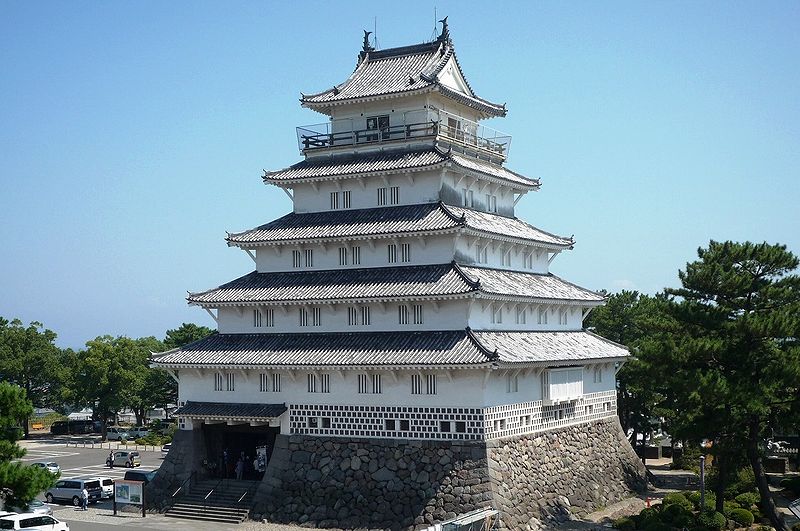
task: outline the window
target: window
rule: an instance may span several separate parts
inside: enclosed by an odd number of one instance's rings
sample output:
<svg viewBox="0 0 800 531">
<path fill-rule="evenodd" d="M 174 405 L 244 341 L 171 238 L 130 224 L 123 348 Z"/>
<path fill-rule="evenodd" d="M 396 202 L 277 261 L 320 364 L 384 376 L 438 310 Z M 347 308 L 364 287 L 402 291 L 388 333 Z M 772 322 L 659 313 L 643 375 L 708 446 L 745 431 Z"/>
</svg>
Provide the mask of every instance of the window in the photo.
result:
<svg viewBox="0 0 800 531">
<path fill-rule="evenodd" d="M 476 263 L 483 264 L 488 263 L 487 251 L 487 247 L 480 247 L 476 245 L 475 250 L 476 248 Z"/>
<path fill-rule="evenodd" d="M 411 376 L 411 394 L 422 394 L 422 379 L 421 375 L 415 374 Z"/>
<path fill-rule="evenodd" d="M 267 308 L 262 311 L 263 317 L 263 322 L 265 327 L 274 327 L 275 323 L 274 316 L 274 308 Z"/>
<path fill-rule="evenodd" d="M 368 375 L 364 374 L 358 374 L 358 394 L 364 394 L 368 393 Z"/>
<path fill-rule="evenodd" d="M 598 367 L 594 369 L 593 374 L 593 382 L 596 383 L 602 383 L 602 369 Z"/>
<path fill-rule="evenodd" d="M 215 373 L 214 376 L 214 391 L 222 391 L 223 389 L 223 377 L 222 373 Z"/>
<path fill-rule="evenodd" d="M 470 208 L 474 207 L 474 192 L 466 188 L 462 188 L 462 205 L 466 207 L 470 207 Z"/>
<path fill-rule="evenodd" d="M 413 324 L 423 324 L 424 320 L 423 309 L 423 305 L 419 304 L 415 304 L 413 307 Z"/>
<path fill-rule="evenodd" d="M 355 246 L 351 247 L 351 261 L 353 265 L 358 265 L 361 263 L 361 259 L 360 246 Z"/>
<path fill-rule="evenodd" d="M 299 318 L 299 326 L 303 327 L 308 326 L 308 313 L 307 309 L 303 308 L 299 308 L 298 310 Z"/>
<path fill-rule="evenodd" d="M 385 206 L 387 203 L 387 188 L 383 187 L 381 187 L 377 189 L 378 199 L 378 206 Z"/>
<path fill-rule="evenodd" d="M 367 128 L 366 126 L 367 131 L 375 131 L 375 133 L 367 134 L 367 141 L 370 142 L 381 140 L 389 140 L 390 138 L 389 123 L 390 125 L 389 115 L 382 115 L 380 116 L 367 117 L 366 122 Z M 381 134 L 377 134 L 379 130 Z"/>
<path fill-rule="evenodd" d="M 395 419 L 385 419 L 385 430 L 388 431 L 395 431 L 396 429 L 396 423 Z"/>
<path fill-rule="evenodd" d="M 431 395 L 436 395 L 436 375 L 432 374 L 428 374 L 426 377 L 426 394 Z"/>
<path fill-rule="evenodd" d="M 304 252 L 305 266 L 308 267 L 313 267 L 313 250 L 311 249 L 305 249 Z"/>
<path fill-rule="evenodd" d="M 505 266 L 511 266 L 511 253 L 510 251 L 508 252 L 504 252 L 501 256 L 502 265 Z"/>
<path fill-rule="evenodd" d="M 312 326 L 321 326 L 321 308 L 317 307 L 313 307 L 312 310 Z"/>
<path fill-rule="evenodd" d="M 373 374 L 371 380 L 372 378 L 372 394 L 382 394 L 382 382 L 380 374 Z"/>
<path fill-rule="evenodd" d="M 320 377 L 320 392 L 325 393 L 330 393 L 330 375 L 328 374 L 321 374 Z"/>
<path fill-rule="evenodd" d="M 331 192 L 330 195 L 330 208 L 336 210 L 334 209 L 339 209 L 339 192 Z"/>
<path fill-rule="evenodd" d="M 260 310 L 258 309 L 254 309 L 253 312 L 253 326 L 256 327 L 262 327 L 263 320 L 262 319 L 262 314 Z"/>
<path fill-rule="evenodd" d="M 339 250 L 339 264 L 340 266 L 344 266 L 348 265 L 348 251 L 346 247 L 340 247 Z"/>
<path fill-rule="evenodd" d="M 523 267 L 529 269 L 533 269 L 533 253 L 529 253 L 529 254 L 524 255 L 523 263 Z"/>
<path fill-rule="evenodd" d="M 391 263 L 396 263 L 397 261 L 397 246 L 394 244 L 390 244 L 387 246 L 388 254 L 388 262 Z"/>
<path fill-rule="evenodd" d="M 411 245 L 407 243 L 400 244 L 401 258 L 401 262 L 411 262 Z"/>
<path fill-rule="evenodd" d="M 363 306 L 360 308 L 361 318 L 361 325 L 370 325 L 370 307 L 368 306 Z"/>
<path fill-rule="evenodd" d="M 348 307 L 348 326 L 356 326 L 358 323 L 358 312 L 356 307 Z"/>
<path fill-rule="evenodd" d="M 307 393 L 317 393 L 317 378 L 315 374 L 309 373 L 307 376 Z"/>
<path fill-rule="evenodd" d="M 410 427 L 410 421 L 406 419 L 402 419 L 401 421 L 400 419 L 400 430 L 403 431 L 409 431 Z"/>
<path fill-rule="evenodd" d="M 466 433 L 466 422 L 462 421 L 456 421 L 455 424 L 456 427 L 455 430 L 458 433 Z"/>
<path fill-rule="evenodd" d="M 399 324 L 408 324 L 409 320 L 409 313 L 407 305 L 399 305 L 398 308 L 398 320 Z"/>
<path fill-rule="evenodd" d="M 318 428 L 319 426 L 319 419 L 316 417 L 309 417 L 308 420 L 308 427 L 311 428 Z"/>
<path fill-rule="evenodd" d="M 382 394 L 382 380 L 380 374 L 366 375 L 368 374 L 358 374 L 358 394 Z"/>
<path fill-rule="evenodd" d="M 369 306 L 363 306 L 361 307 L 348 307 L 348 326 L 369 325 L 371 324 L 371 311 Z"/>
<path fill-rule="evenodd" d="M 514 393 L 518 392 L 518 375 L 514 374 L 507 374 L 506 379 L 506 393 Z"/>
<path fill-rule="evenodd" d="M 451 422 L 449 421 L 440 421 L 440 432 L 445 433 L 449 433 L 451 430 Z"/>
<path fill-rule="evenodd" d="M 229 372 L 225 374 L 226 378 L 226 391 L 234 391 L 235 389 L 235 375 L 233 372 Z"/>
<path fill-rule="evenodd" d="M 259 384 L 259 391 L 262 392 L 267 392 L 268 390 L 268 375 L 265 373 L 260 373 Z"/>
<path fill-rule="evenodd" d="M 281 390 L 281 374 L 279 373 L 273 373 L 271 376 L 271 381 L 272 385 L 271 388 L 272 392 L 280 392 Z"/>
<path fill-rule="evenodd" d="M 516 310 L 516 324 L 526 324 L 526 315 L 527 313 L 525 307 L 519 308 L 519 306 Z"/>
<path fill-rule="evenodd" d="M 539 309 L 537 323 L 540 324 L 547 324 L 548 322 L 548 312 L 546 308 L 542 308 L 544 309 Z"/>
<path fill-rule="evenodd" d="M 563 309 L 559 311 L 559 324 L 562 325 L 567 325 L 568 323 L 568 314 L 566 309 Z"/>
<path fill-rule="evenodd" d="M 491 318 L 491 323 L 494 324 L 502 324 L 502 307 L 490 310 L 492 311 Z"/>
<path fill-rule="evenodd" d="M 351 208 L 351 191 L 347 190 L 342 192 L 342 208 L 347 209 Z"/>
<path fill-rule="evenodd" d="M 331 428 L 331 418 L 329 417 L 322 417 L 321 420 L 322 428 Z"/>
<path fill-rule="evenodd" d="M 293 250 L 292 253 L 293 267 L 296 268 L 300 268 L 301 266 L 301 252 L 298 250 Z"/>
<path fill-rule="evenodd" d="M 486 208 L 488 212 L 497 213 L 497 197 L 490 194 L 486 194 Z"/>
<path fill-rule="evenodd" d="M 399 198 L 399 193 L 400 189 L 399 186 L 394 186 L 390 187 L 390 204 L 394 205 L 398 205 L 400 201 Z"/>
</svg>

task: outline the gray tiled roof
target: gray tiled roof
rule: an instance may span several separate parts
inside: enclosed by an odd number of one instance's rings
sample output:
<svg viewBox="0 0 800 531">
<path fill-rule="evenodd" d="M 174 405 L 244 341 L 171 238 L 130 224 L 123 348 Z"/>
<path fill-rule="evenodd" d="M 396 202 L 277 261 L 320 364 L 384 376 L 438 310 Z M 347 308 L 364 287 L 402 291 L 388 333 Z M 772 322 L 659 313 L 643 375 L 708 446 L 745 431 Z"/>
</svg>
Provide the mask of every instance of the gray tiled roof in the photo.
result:
<svg viewBox="0 0 800 531">
<path fill-rule="evenodd" d="M 475 338 L 488 350 L 498 352 L 500 361 L 508 363 L 565 362 L 628 357 L 628 350 L 623 346 L 586 331 L 531 332 L 527 331 L 504 332 L 492 331 L 474 331 Z"/>
<path fill-rule="evenodd" d="M 262 303 L 321 302 L 385 299 L 407 299 L 423 297 L 438 298 L 481 294 L 490 298 L 498 296 L 516 299 L 525 298 L 546 300 L 554 302 L 573 301 L 588 303 L 600 303 L 605 299 L 602 295 L 576 286 L 553 275 L 529 273 L 450 264 L 443 264 L 393 267 L 259 273 L 253 272 L 216 288 L 203 292 L 190 294 L 187 299 L 190 303 L 211 307 L 230 305 L 250 305 Z"/>
<path fill-rule="evenodd" d="M 228 244 L 243 247 L 285 242 L 407 234 L 443 231 L 465 228 L 473 231 L 560 247 L 569 247 L 575 244 L 572 240 L 543 231 L 518 219 L 439 203 L 424 204 L 364 209 L 326 211 L 300 214 L 292 213 L 266 224 L 247 231 L 229 234 L 227 238 Z"/>
<path fill-rule="evenodd" d="M 179 368 L 186 366 L 305 367 L 321 366 L 330 367 L 356 366 L 360 367 L 403 366 L 469 366 L 493 364 L 560 364 L 628 357 L 627 349 L 593 334 L 583 331 L 548 332 L 530 331 L 497 332 L 466 330 L 449 331 L 289 334 L 215 334 L 192 344 L 153 357 L 154 365 Z"/>
<path fill-rule="evenodd" d="M 211 418 L 215 417 L 224 418 L 253 419 L 273 419 L 281 416 L 287 409 L 286 404 L 233 403 L 188 401 L 173 413 L 177 416 L 192 418 L 196 417 Z"/>
<path fill-rule="evenodd" d="M 476 286 L 465 278 L 453 264 L 349 269 L 262 273 L 254 272 L 206 292 L 192 294 L 186 299 L 191 303 L 203 305 L 221 305 L 235 303 L 350 300 L 384 298 L 399 298 L 433 296 L 449 296 L 469 293 L 476 290 Z"/>
<path fill-rule="evenodd" d="M 551 274 L 522 273 L 522 272 L 466 266 L 460 266 L 461 270 L 469 277 L 477 280 L 480 284 L 480 291 L 485 294 L 524 298 L 545 299 L 599 303 L 605 300 L 604 295 L 577 286 Z"/>
<path fill-rule="evenodd" d="M 507 113 L 505 107 L 477 97 L 469 86 L 467 95 L 457 92 L 441 84 L 438 79 L 438 75 L 455 52 L 449 39 L 422 44 L 362 53 L 355 70 L 346 81 L 332 88 L 316 94 L 302 95 L 301 101 L 303 105 L 329 114 L 332 104 L 389 96 L 438 90 L 444 95 L 461 102 L 491 116 L 503 116 Z"/>
<path fill-rule="evenodd" d="M 451 331 L 292 334 L 215 334 L 197 342 L 153 357 L 154 364 L 165 366 L 198 365 L 205 366 L 219 365 L 270 366 L 386 366 L 409 365 L 466 365 L 483 364 L 490 361 L 491 355 L 480 348 L 464 330 Z"/>
<path fill-rule="evenodd" d="M 535 189 L 539 187 L 539 181 L 520 175 L 498 164 L 494 164 L 452 152 L 444 152 L 436 148 L 420 150 L 409 150 L 403 149 L 340 155 L 329 157 L 310 157 L 285 169 L 264 173 L 263 178 L 264 182 L 276 184 L 306 180 L 331 180 L 343 177 L 351 177 L 383 172 L 400 171 L 418 171 L 453 166 L 495 179 L 517 184 L 526 188 Z"/>
</svg>

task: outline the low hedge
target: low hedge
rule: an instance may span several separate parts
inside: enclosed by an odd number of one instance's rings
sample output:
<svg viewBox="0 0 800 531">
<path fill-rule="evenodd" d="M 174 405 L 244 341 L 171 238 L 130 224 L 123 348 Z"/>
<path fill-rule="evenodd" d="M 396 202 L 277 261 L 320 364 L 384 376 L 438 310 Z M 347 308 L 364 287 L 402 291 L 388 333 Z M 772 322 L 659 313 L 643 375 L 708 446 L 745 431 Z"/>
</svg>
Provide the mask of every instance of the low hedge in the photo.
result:
<svg viewBox="0 0 800 531">
<path fill-rule="evenodd" d="M 725 516 L 719 512 L 706 510 L 706 511 L 701 512 L 697 518 L 697 523 L 701 526 L 712 531 L 719 531 L 726 527 L 727 522 Z"/>
<path fill-rule="evenodd" d="M 729 518 L 739 524 L 743 527 L 747 527 L 751 526 L 754 522 L 754 516 L 748 509 L 741 508 L 731 510 Z"/>
</svg>

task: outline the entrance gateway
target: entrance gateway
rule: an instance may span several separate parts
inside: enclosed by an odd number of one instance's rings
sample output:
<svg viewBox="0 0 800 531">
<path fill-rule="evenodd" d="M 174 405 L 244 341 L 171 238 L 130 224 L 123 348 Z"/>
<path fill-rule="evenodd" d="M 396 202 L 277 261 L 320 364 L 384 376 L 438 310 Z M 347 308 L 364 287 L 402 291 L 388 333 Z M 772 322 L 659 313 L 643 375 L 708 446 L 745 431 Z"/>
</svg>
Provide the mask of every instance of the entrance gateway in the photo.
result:
<svg viewBox="0 0 800 531">
<path fill-rule="evenodd" d="M 245 479 L 258 479 L 259 470 L 252 464 L 259 454 L 264 455 L 264 465 L 268 462 L 275 445 L 275 438 L 280 432 L 280 418 L 287 410 L 286 404 L 263 404 L 204 402 L 188 401 L 175 413 L 193 424 L 193 429 L 200 429 L 207 453 L 203 461 L 208 475 L 219 477 L 235 477 L 235 468 L 238 458 L 244 457 Z"/>
</svg>

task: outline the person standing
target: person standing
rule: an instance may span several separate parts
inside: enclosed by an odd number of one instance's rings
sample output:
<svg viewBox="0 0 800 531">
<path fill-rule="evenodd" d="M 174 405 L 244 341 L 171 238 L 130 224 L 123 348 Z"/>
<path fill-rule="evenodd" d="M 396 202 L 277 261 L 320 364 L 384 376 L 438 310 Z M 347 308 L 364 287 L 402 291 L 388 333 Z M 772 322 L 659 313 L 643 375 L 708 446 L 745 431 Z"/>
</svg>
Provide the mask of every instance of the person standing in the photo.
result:
<svg viewBox="0 0 800 531">
<path fill-rule="evenodd" d="M 88 504 L 89 494 L 84 484 L 83 490 L 82 488 L 81 494 L 82 510 L 84 511 L 88 510 Z"/>
<path fill-rule="evenodd" d="M 235 472 L 237 481 L 242 479 L 242 477 L 244 469 L 244 460 L 240 457 L 237 462 L 236 465 Z"/>
</svg>

